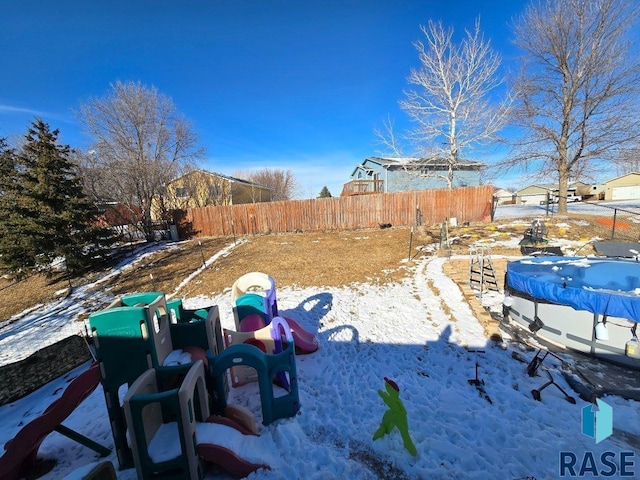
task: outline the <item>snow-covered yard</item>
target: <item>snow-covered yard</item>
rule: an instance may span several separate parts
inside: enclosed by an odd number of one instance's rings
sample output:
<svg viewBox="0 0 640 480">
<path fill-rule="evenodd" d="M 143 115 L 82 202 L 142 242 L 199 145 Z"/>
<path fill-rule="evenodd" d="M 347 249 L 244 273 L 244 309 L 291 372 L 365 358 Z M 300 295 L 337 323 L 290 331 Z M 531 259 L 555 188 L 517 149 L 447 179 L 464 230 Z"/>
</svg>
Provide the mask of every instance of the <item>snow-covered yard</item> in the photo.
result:
<svg viewBox="0 0 640 480">
<path fill-rule="evenodd" d="M 512 358 L 513 350 L 528 360 L 535 354 L 508 340 L 498 343 L 488 340 L 457 284 L 442 272 L 445 258 L 429 255 L 418 262 L 404 282 L 380 287 L 363 283 L 349 288 L 310 289 L 282 288 L 277 291 L 280 312 L 316 334 L 321 346 L 316 353 L 297 357 L 301 410 L 297 416 L 259 427 L 260 438 L 242 453 L 271 466 L 271 470 L 261 470 L 248 477 L 255 479 L 457 479 L 558 479 L 564 472 L 570 479 L 572 469 L 561 470 L 561 462 L 575 457 L 574 473 L 578 475 L 585 456 L 595 461 L 586 476 L 614 468 L 601 462 L 602 457 L 612 462 L 618 479 L 626 471 L 637 477 L 640 473 L 637 444 L 628 440 L 640 437 L 640 403 L 612 395 L 602 399 L 614 409 L 614 435 L 599 443 L 581 432 L 582 409 L 592 405 L 578 398 L 563 379 L 558 360 L 544 362 L 556 381 L 577 399 L 577 405 L 569 403 L 557 388 L 544 389 L 541 401 L 535 401 L 530 392 L 545 383 L 548 376 L 528 377 L 525 364 Z M 87 290 L 78 290 L 62 304 L 46 306 L 47 314 L 32 312 L 0 331 L 0 347 L 5 357 L 36 348 L 33 333 L 69 328 L 69 315 L 88 309 L 92 302 Z M 4 444 L 59 396 L 66 380 L 61 379 L 16 402 L 0 407 L 0 444 Z M 397 429 L 375 442 L 372 438 L 387 407 L 376 391 L 384 389 L 383 376 L 396 381 L 408 415 L 410 435 L 419 453 L 414 457 L 405 450 Z M 102 460 L 92 451 L 54 432 L 41 444 L 40 457 L 57 459 L 57 464 L 43 479 L 59 479 L 85 466 Z M 103 394 L 100 387 L 66 419 L 65 425 L 105 445 L 113 445 Z M 218 296 L 185 299 L 188 309 L 218 304 L 224 327 L 234 328 L 230 293 Z M 230 402 L 247 406 L 260 419 L 259 398 L 254 383 L 231 391 Z M 136 479 L 135 469 L 118 471 L 119 480 Z M 502 301 L 500 293 L 483 299 L 494 307 Z M 477 378 L 483 382 L 484 394 L 468 381 Z M 621 458 L 634 460 L 635 464 L 620 465 Z M 228 478 L 217 471 L 206 478 Z M 107 459 L 118 465 L 114 452 Z"/>
</svg>

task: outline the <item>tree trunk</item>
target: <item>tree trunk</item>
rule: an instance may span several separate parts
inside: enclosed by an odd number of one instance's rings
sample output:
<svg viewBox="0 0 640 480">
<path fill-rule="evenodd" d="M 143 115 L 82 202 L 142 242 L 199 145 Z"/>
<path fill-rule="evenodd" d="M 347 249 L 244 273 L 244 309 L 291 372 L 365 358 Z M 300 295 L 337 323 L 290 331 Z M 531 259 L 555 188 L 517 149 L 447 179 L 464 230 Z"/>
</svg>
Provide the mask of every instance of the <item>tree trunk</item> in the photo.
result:
<svg viewBox="0 0 640 480">
<path fill-rule="evenodd" d="M 559 165 L 558 172 L 559 176 L 558 185 L 558 214 L 566 214 L 568 210 L 567 209 L 567 198 L 569 178 L 569 171 L 566 167 L 566 162 Z"/>
</svg>

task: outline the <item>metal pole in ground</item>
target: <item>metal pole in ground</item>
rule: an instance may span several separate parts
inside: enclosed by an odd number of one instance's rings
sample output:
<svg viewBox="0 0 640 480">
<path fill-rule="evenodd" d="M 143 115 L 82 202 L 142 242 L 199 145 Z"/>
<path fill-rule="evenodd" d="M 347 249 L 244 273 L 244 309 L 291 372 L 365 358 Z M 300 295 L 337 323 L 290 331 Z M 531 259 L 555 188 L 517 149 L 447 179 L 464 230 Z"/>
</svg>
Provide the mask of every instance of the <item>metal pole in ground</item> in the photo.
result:
<svg viewBox="0 0 640 480">
<path fill-rule="evenodd" d="M 232 219 L 231 221 L 231 225 L 232 233 L 234 241 L 234 245 L 236 245 L 236 239 L 234 227 L 234 223 Z"/>
<path fill-rule="evenodd" d="M 203 267 L 207 268 L 206 267 L 206 264 L 202 248 L 202 244 L 201 241 L 198 241 L 199 248 L 200 250 Z"/>
<path fill-rule="evenodd" d="M 409 251 L 409 255 L 408 257 L 409 261 L 411 261 L 412 255 L 411 256 L 412 250 L 412 240 L 413 238 L 414 228 L 412 225 L 410 231 Z"/>
</svg>

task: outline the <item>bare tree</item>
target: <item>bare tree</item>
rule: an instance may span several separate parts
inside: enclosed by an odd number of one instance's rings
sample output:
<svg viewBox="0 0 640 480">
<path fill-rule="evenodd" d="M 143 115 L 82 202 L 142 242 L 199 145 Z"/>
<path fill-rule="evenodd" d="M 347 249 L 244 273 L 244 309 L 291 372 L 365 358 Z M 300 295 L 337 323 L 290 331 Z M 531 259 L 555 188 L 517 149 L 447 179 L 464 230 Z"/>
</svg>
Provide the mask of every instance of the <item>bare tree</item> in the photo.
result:
<svg viewBox="0 0 640 480">
<path fill-rule="evenodd" d="M 234 173 L 235 177 L 240 178 L 271 189 L 271 201 L 291 200 L 297 194 L 298 186 L 297 182 L 291 170 L 274 169 L 264 168 L 264 169 L 245 172 L 238 172 Z"/>
<path fill-rule="evenodd" d="M 400 135 L 396 133 L 394 120 L 389 116 L 383 121 L 382 128 L 374 127 L 374 134 L 377 138 L 377 142 L 382 148 L 376 152 L 381 156 L 386 157 L 390 156 L 394 157 L 401 158 L 406 157 L 405 148 Z"/>
<path fill-rule="evenodd" d="M 194 162 L 204 151 L 199 146 L 197 137 L 188 121 L 178 113 L 172 99 L 158 92 L 155 87 L 148 87 L 138 82 L 124 82 L 117 81 L 104 97 L 91 99 L 79 109 L 78 116 L 86 132 L 93 139 L 92 153 L 84 157 L 90 159 L 92 175 L 98 175 L 101 179 L 93 181 L 96 194 L 109 195 L 109 199 L 117 201 L 133 209 L 139 207 L 142 213 L 142 229 L 147 240 L 154 238 L 151 212 L 153 198 L 165 195 L 165 186 Z"/>
<path fill-rule="evenodd" d="M 619 157 L 616 161 L 616 171 L 617 175 L 622 175 L 633 172 L 640 172 L 640 142 L 637 142 L 636 145 L 632 146 L 621 151 Z"/>
<path fill-rule="evenodd" d="M 559 212 L 566 213 L 568 183 L 597 166 L 600 161 L 616 159 L 626 144 L 638 138 L 640 116 L 638 95 L 640 63 L 631 57 L 631 27 L 637 22 L 639 7 L 637 3 L 624 0 L 544 0 L 528 6 L 515 25 L 516 44 L 524 51 L 523 64 L 514 85 L 519 99 L 514 110 L 514 123 L 523 129 L 523 137 L 516 142 L 513 161 L 528 168 L 541 164 L 540 171 L 544 175 L 557 177 L 559 193 Z"/>
<path fill-rule="evenodd" d="M 510 102 L 508 96 L 501 101 L 494 100 L 494 91 L 504 83 L 498 72 L 501 62 L 500 56 L 491 49 L 490 42 L 485 41 L 480 29 L 480 22 L 476 21 L 474 31 L 466 31 L 466 35 L 459 45 L 453 42 L 453 28 L 445 29 L 441 22 L 429 21 L 426 27 L 420 26 L 425 39 L 414 44 L 419 56 L 420 67 L 411 71 L 407 82 L 415 88 L 404 92 L 406 98 L 400 101 L 400 106 L 415 124 L 406 137 L 420 155 L 445 160 L 448 166 L 446 181 L 449 188 L 453 185 L 454 172 L 463 151 L 489 144 L 497 139 L 497 133 L 504 125 Z M 387 134 L 387 146 L 399 152 L 397 138 Z M 391 124 L 386 124 L 388 134 Z"/>
</svg>

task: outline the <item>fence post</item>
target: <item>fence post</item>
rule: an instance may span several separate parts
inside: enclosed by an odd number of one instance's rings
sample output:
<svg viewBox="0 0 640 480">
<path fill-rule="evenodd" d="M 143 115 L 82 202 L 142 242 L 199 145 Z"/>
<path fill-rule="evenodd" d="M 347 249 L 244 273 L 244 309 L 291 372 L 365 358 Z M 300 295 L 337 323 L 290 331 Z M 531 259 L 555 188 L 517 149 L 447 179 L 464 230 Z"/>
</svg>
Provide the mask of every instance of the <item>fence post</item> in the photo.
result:
<svg viewBox="0 0 640 480">
<path fill-rule="evenodd" d="M 545 216 L 549 216 L 550 205 L 551 201 L 551 196 L 549 191 L 546 192 L 545 210 L 546 214 Z"/>
<path fill-rule="evenodd" d="M 202 242 L 200 240 L 198 241 L 199 249 L 201 254 L 202 264 L 205 269 L 206 267 L 206 263 L 203 252 L 202 246 Z"/>
<path fill-rule="evenodd" d="M 611 239 L 613 240 L 615 237 L 615 230 L 617 214 L 617 209 L 614 208 L 614 214 L 612 228 L 612 234 Z"/>
<path fill-rule="evenodd" d="M 499 200 L 496 196 L 492 196 L 490 215 L 491 222 L 495 221 L 495 215 L 497 208 Z"/>
<path fill-rule="evenodd" d="M 412 226 L 411 225 L 410 231 L 409 250 L 409 254 L 408 258 L 410 262 L 412 258 L 412 243 L 414 231 L 414 227 Z"/>
<path fill-rule="evenodd" d="M 234 226 L 234 222 L 235 221 L 231 220 L 231 228 L 234 241 L 234 247 L 236 244 L 236 240 Z"/>
</svg>

